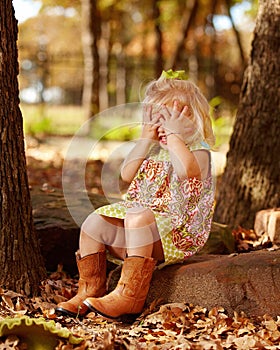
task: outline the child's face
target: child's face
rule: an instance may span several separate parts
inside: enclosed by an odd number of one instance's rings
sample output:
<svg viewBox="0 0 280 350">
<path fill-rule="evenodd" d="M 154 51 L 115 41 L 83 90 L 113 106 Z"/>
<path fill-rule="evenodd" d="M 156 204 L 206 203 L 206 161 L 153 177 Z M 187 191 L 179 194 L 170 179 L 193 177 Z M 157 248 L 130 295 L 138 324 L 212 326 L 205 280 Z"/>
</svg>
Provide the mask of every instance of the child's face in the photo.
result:
<svg viewBox="0 0 280 350">
<path fill-rule="evenodd" d="M 163 114 L 162 109 L 167 109 L 169 113 L 170 117 L 174 111 L 174 102 L 169 102 L 171 103 L 161 104 L 154 104 L 153 106 L 153 110 L 152 114 L 155 116 L 158 115 Z M 164 118 L 163 116 L 159 119 L 160 125 L 157 129 L 157 132 L 158 140 L 160 144 L 163 148 L 166 148 L 167 143 L 166 132 L 161 121 L 164 122 Z M 184 104 L 179 101 L 177 101 L 176 105 L 176 109 L 182 112 L 182 111 L 185 106 Z M 192 116 L 190 111 L 188 115 L 184 116 L 184 118 L 188 118 L 191 124 L 191 122 Z"/>
</svg>

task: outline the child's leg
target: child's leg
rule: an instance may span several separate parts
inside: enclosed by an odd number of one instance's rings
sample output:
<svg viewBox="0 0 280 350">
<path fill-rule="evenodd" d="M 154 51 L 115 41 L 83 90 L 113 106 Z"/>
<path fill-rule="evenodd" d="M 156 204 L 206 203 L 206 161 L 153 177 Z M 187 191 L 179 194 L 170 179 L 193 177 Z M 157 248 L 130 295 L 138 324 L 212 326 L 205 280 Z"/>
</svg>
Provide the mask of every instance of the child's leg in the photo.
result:
<svg viewBox="0 0 280 350">
<path fill-rule="evenodd" d="M 81 228 L 80 241 L 80 252 L 82 257 L 100 251 L 104 251 L 106 246 L 111 253 L 113 255 L 122 259 L 124 258 L 126 253 L 125 244 L 125 240 L 123 220 L 121 219 L 108 217 L 100 215 L 93 213 L 86 219 Z"/>
<path fill-rule="evenodd" d="M 164 253 L 160 237 L 154 215 L 152 211 L 146 208 L 135 208 L 130 210 L 129 210 L 125 219 L 125 229 L 127 248 L 127 255 L 130 256 L 134 255 L 150 257 L 151 256 L 157 261 L 164 262 Z"/>
<path fill-rule="evenodd" d="M 127 256 L 136 256 L 151 257 L 153 252 L 153 248 L 155 240 L 155 234 L 157 230 L 154 214 L 149 209 L 143 208 L 134 208 L 129 210 L 124 221 L 127 251 Z"/>
<path fill-rule="evenodd" d="M 106 292 L 106 256 L 105 247 L 109 244 L 116 245 L 115 254 L 119 254 L 122 259 L 125 255 L 123 220 L 112 220 L 109 218 L 102 217 L 96 214 L 91 214 L 85 221 L 82 226 L 80 237 L 80 252 L 76 256 L 79 273 L 79 287 L 76 296 L 69 300 L 58 304 L 56 310 L 57 312 L 75 317 L 78 315 L 85 315 L 88 309 L 83 302 L 87 297 L 98 297 L 103 296 Z"/>
<path fill-rule="evenodd" d="M 150 283 L 155 265 L 155 260 L 151 257 L 153 252 L 154 243 L 158 236 L 157 228 L 154 215 L 149 209 L 141 208 L 133 208 L 127 214 L 124 222 L 125 228 L 125 235 L 127 247 L 127 253 L 128 257 L 124 260 L 121 276 L 117 286 L 113 292 L 101 298 L 94 298 L 90 297 L 85 300 L 84 304 L 92 310 L 109 317 L 116 318 L 125 314 L 137 314 L 141 312 L 143 308 L 149 288 Z"/>
</svg>

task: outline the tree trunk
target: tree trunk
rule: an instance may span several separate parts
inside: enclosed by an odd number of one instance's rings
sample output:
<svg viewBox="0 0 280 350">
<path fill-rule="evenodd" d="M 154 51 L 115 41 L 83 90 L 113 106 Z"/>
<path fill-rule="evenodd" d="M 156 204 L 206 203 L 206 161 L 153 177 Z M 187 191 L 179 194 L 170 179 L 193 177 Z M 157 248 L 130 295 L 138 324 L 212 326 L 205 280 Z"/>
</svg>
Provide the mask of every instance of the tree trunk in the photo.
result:
<svg viewBox="0 0 280 350">
<path fill-rule="evenodd" d="M 180 34 L 179 32 L 177 43 L 174 54 L 173 54 L 168 65 L 168 69 L 170 67 L 173 69 L 177 69 L 175 68 L 180 67 L 181 61 L 182 52 L 184 51 L 184 44 L 187 37 L 190 29 L 194 21 L 198 8 L 198 0 L 193 0 L 193 2 L 189 3 L 187 3 L 187 7 L 182 17 L 182 29 Z"/>
<path fill-rule="evenodd" d="M 211 90 L 211 95 L 207 97 L 213 98 L 213 97 L 217 96 L 217 85 L 215 80 L 217 73 L 217 60 L 215 55 L 216 49 L 217 33 L 214 24 L 214 16 L 216 12 L 217 4 L 217 0 L 213 0 L 210 5 L 209 15 L 207 16 L 205 24 L 205 32 L 209 31 L 208 32 L 208 36 L 209 40 L 208 42 L 209 50 L 209 56 L 206 61 L 206 75 L 205 82 L 209 92 Z"/>
<path fill-rule="evenodd" d="M 227 165 L 220 184 L 217 199 L 217 205 L 215 213 L 215 220 L 233 227 L 239 225 L 252 229 L 256 211 L 265 208 L 276 207 L 280 205 L 279 197 L 280 187 L 279 175 L 280 171 L 280 125 L 279 110 L 280 102 L 279 98 L 280 84 L 279 76 L 280 38 L 280 11 L 279 0 L 260 0 L 259 7 L 249 63 L 244 75 L 239 107 L 232 137 L 230 143 L 230 148 L 227 158 Z"/>
<path fill-rule="evenodd" d="M 82 36 L 84 59 L 84 76 L 83 99 L 83 104 L 85 112 L 86 121 L 99 112 L 99 94 L 100 72 L 100 67 L 98 46 L 101 30 L 101 24 L 100 15 L 97 6 L 96 0 L 82 0 Z M 90 131 L 85 128 L 85 132 Z"/>
<path fill-rule="evenodd" d="M 158 77 L 161 75 L 163 68 L 163 59 L 162 44 L 163 40 L 162 33 L 160 25 L 160 19 L 159 21 L 160 16 L 159 1 L 157 0 L 153 0 L 153 18 L 155 25 L 155 37 L 156 35 L 155 46 L 156 57 L 155 60 L 155 76 Z"/>
<path fill-rule="evenodd" d="M 241 61 L 242 67 L 245 67 L 246 61 L 245 53 L 244 52 L 241 39 L 240 34 L 236 27 L 235 22 L 231 14 L 230 9 L 230 0 L 225 0 L 226 7 L 229 19 L 230 19 L 232 26 L 236 39 L 240 54 Z"/>
<path fill-rule="evenodd" d="M 119 53 L 118 53 L 116 57 L 117 61 L 116 72 L 116 80 L 117 84 L 116 95 L 116 101 L 117 105 L 125 104 L 126 102 L 126 58 L 124 53 L 124 49 Z"/>
<path fill-rule="evenodd" d="M 100 111 L 108 109 L 109 105 L 108 87 L 109 77 L 109 66 L 110 44 L 110 40 L 111 30 L 109 21 L 103 21 L 101 28 L 101 38 L 99 47 L 100 57 L 100 76 L 99 97 L 99 101 Z"/>
<path fill-rule="evenodd" d="M 0 203 L 0 246 L 1 250 L 0 259 L 0 283 L 2 287 L 27 294 L 36 294 L 39 289 L 40 282 L 45 276 L 45 270 L 42 256 L 40 252 L 38 239 L 34 229 L 30 196 L 27 175 L 25 155 L 22 116 L 19 107 L 19 93 L 17 77 L 18 73 L 17 36 L 17 25 L 11 0 L 2 0 L 0 4 L 1 29 L 0 48 L 0 151 L 0 184 L 1 188 Z"/>
</svg>

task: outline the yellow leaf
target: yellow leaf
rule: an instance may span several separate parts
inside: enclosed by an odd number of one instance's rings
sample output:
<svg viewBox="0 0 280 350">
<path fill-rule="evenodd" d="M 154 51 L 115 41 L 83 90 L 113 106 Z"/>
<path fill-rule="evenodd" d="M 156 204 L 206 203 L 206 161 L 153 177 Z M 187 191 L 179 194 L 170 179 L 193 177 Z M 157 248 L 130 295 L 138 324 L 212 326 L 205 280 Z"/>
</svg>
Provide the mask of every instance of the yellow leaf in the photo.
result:
<svg viewBox="0 0 280 350">
<path fill-rule="evenodd" d="M 236 338 L 234 341 L 237 347 L 237 349 L 244 350 L 250 350 L 255 346 L 256 342 L 253 338 L 252 336 L 245 335 L 244 337 Z"/>
<path fill-rule="evenodd" d="M 271 320 L 265 321 L 264 320 L 264 324 L 267 330 L 272 331 L 276 331 L 278 326 L 277 327 L 277 323 L 272 319 Z"/>
</svg>

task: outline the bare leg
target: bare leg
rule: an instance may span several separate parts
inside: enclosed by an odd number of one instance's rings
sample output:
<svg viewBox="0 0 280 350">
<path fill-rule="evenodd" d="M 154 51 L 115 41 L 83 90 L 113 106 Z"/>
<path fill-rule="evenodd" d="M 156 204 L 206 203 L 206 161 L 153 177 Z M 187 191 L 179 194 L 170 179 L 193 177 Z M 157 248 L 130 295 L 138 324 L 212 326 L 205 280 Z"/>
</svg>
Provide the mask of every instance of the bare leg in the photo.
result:
<svg viewBox="0 0 280 350">
<path fill-rule="evenodd" d="M 108 317 L 115 318 L 127 314 L 139 314 L 143 309 L 156 262 L 152 257 L 155 239 L 154 233 L 158 233 L 154 215 L 152 211 L 146 208 L 134 208 L 128 211 L 124 221 L 127 250 L 128 257 L 124 260 L 120 279 L 117 286 L 114 291 L 101 298 L 89 297 L 83 303 L 92 310 L 100 313 Z"/>
<path fill-rule="evenodd" d="M 144 208 L 134 208 L 129 210 L 126 216 L 124 224 L 125 226 L 125 231 L 127 250 L 127 255 L 130 256 L 136 255 L 137 256 L 150 257 L 152 256 L 155 239 L 155 232 L 157 232 L 157 229 L 155 220 L 154 215 L 151 210 Z"/>
<path fill-rule="evenodd" d="M 154 216 L 151 210 L 144 208 L 134 208 L 128 211 L 125 220 L 121 219 L 103 216 L 93 213 L 86 219 L 81 228 L 80 241 L 80 251 L 81 257 L 108 249 L 112 255 L 123 260 L 127 256 L 137 255 L 139 256 L 154 257 L 159 261 L 163 260 L 164 258 L 161 242 Z"/>
<path fill-rule="evenodd" d="M 99 251 L 104 251 L 107 247 L 111 254 L 122 259 L 126 256 L 125 241 L 123 220 L 116 218 L 112 218 L 100 215 L 93 213 L 85 220 L 81 228 L 80 239 L 80 251 L 81 257 L 98 252 Z"/>
<path fill-rule="evenodd" d="M 80 253 L 81 257 L 87 256 L 88 255 L 93 254 L 97 252 L 105 250 L 105 245 L 95 240 L 88 235 L 88 234 L 81 230 L 80 235 L 80 244 L 79 242 L 80 249 Z"/>
</svg>

